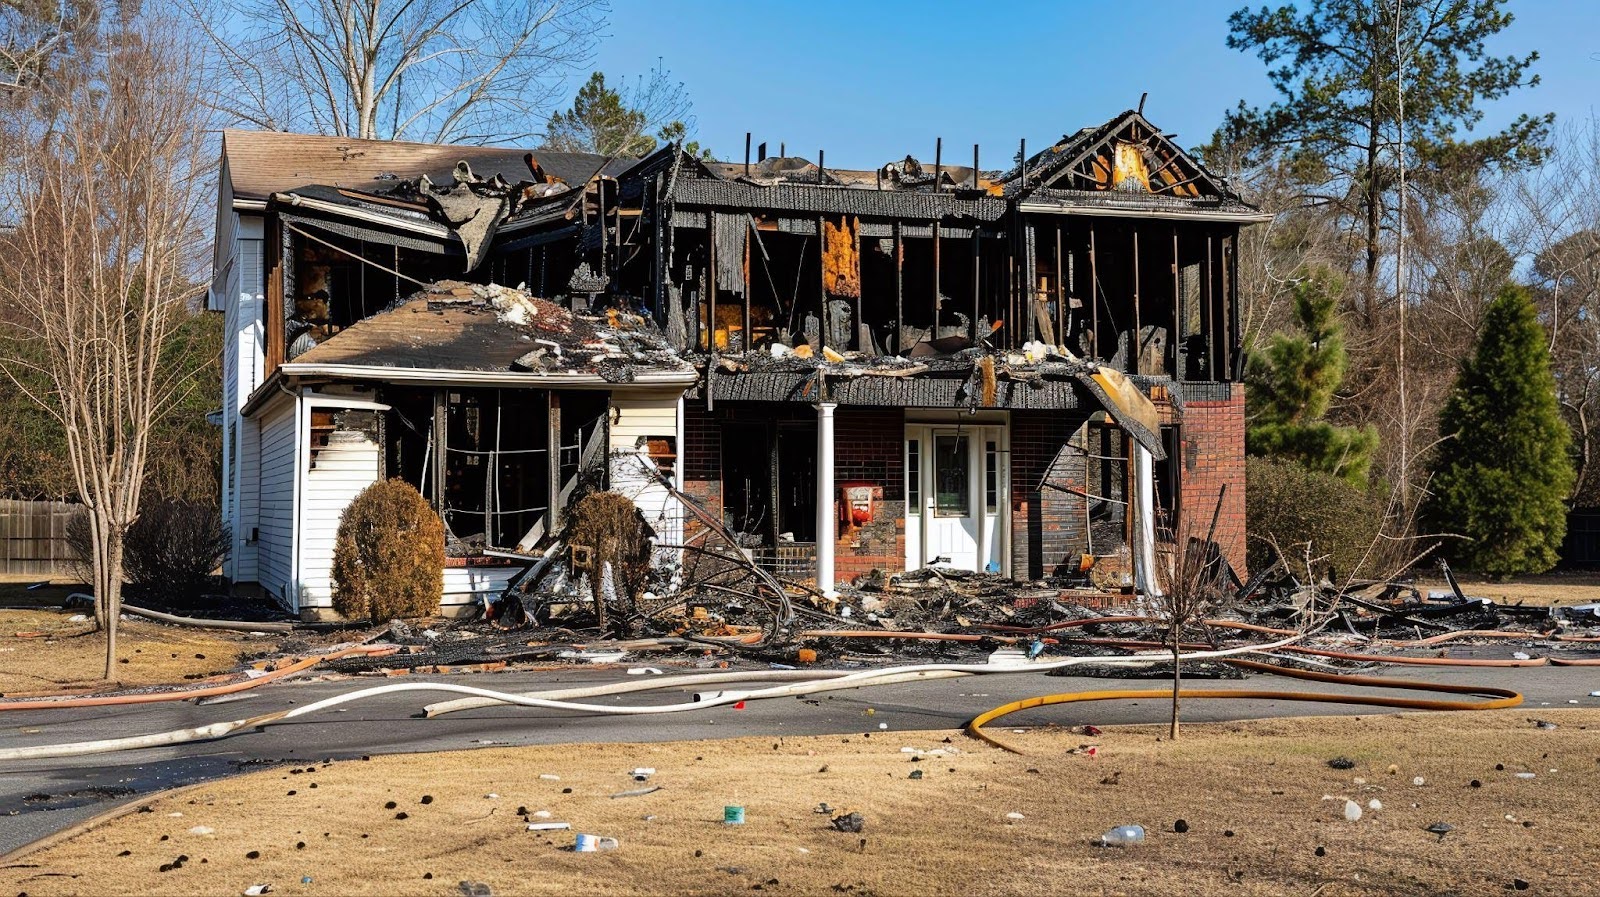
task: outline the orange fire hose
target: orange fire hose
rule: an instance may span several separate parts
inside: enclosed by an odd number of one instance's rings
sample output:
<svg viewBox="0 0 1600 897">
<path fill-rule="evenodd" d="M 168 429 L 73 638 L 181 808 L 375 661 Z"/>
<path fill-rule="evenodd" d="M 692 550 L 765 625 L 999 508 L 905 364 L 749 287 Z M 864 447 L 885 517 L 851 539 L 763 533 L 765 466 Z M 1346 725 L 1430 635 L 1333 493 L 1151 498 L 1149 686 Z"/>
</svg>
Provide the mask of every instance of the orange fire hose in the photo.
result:
<svg viewBox="0 0 1600 897">
<path fill-rule="evenodd" d="M 234 693 L 254 688 L 267 683 L 305 670 L 322 662 L 355 654 L 378 656 L 394 653 L 399 649 L 394 646 L 360 645 L 327 654 L 311 656 L 258 677 L 223 685 L 185 691 L 111 695 L 78 698 L 11 701 L 0 701 L 0 711 L 60 709 L 180 701 Z"/>
<path fill-rule="evenodd" d="M 1369 677 L 1351 677 L 1302 671 L 1290 671 L 1250 661 L 1229 661 L 1238 665 L 1318 681 L 1340 681 L 1360 686 L 1482 696 L 1487 700 L 1471 701 L 1448 701 L 1375 695 L 1334 694 L 1250 689 L 1179 689 L 1179 699 L 1256 699 L 1348 704 L 1434 711 L 1491 710 L 1513 707 L 1522 703 L 1523 697 L 1519 692 L 1492 687 L 1434 684 Z M 1058 704 L 1110 700 L 1172 698 L 1172 689 L 1118 689 L 1098 691 L 1065 693 L 1032 697 L 996 707 L 973 718 L 966 727 L 967 734 L 1000 749 L 1019 754 L 1024 752 L 984 732 L 983 726 L 1007 715 L 1027 709 Z"/>
</svg>

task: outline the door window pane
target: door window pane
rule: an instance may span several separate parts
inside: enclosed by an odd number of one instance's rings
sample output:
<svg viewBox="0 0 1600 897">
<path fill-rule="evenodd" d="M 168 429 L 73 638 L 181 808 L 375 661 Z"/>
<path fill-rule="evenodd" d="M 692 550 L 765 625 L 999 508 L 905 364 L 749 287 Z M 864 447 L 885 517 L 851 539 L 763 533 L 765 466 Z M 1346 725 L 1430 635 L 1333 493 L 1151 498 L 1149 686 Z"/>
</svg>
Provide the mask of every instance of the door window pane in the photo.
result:
<svg viewBox="0 0 1600 897">
<path fill-rule="evenodd" d="M 941 435 L 935 435 L 934 455 L 935 489 L 935 516 L 954 517 L 970 517 L 969 462 L 968 437 L 961 435 Z"/>
<path fill-rule="evenodd" d="M 921 461 L 920 442 L 916 438 L 907 441 L 907 514 L 914 516 L 921 515 Z"/>
<path fill-rule="evenodd" d="M 985 455 L 985 497 L 986 513 L 998 513 L 999 499 L 998 450 L 996 441 L 987 441 Z"/>
</svg>

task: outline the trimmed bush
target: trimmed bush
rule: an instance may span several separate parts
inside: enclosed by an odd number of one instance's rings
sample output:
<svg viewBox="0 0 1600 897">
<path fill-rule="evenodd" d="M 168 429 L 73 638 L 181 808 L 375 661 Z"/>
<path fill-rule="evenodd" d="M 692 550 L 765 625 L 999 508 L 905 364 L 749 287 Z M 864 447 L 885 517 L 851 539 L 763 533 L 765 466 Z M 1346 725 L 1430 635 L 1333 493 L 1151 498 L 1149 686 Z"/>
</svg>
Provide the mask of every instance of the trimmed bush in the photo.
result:
<svg viewBox="0 0 1600 897">
<path fill-rule="evenodd" d="M 1376 495 L 1359 490 L 1334 474 L 1309 470 L 1296 463 L 1262 458 L 1246 459 L 1246 502 L 1249 568 L 1253 571 L 1263 570 L 1277 559 L 1270 541 L 1275 539 L 1297 576 L 1305 576 L 1299 568 L 1303 543 L 1311 542 L 1312 557 L 1329 556 L 1317 572 L 1320 576 L 1331 570 L 1340 577 L 1372 577 L 1390 572 L 1381 568 L 1389 553 L 1381 549 L 1357 570 L 1378 534 L 1386 512 L 1385 502 Z"/>
<path fill-rule="evenodd" d="M 215 574 L 230 546 L 230 532 L 223 524 L 218 506 L 210 502 L 176 499 L 153 499 L 142 502 L 139 515 L 124 535 L 124 567 L 127 580 L 137 594 L 156 596 L 170 600 L 191 601 L 212 590 L 216 582 Z"/>
<path fill-rule="evenodd" d="M 379 623 L 398 618 L 427 616 L 436 613 L 443 592 L 444 530 L 442 522 L 427 501 L 411 485 L 397 478 L 371 484 L 344 509 L 337 532 L 332 572 L 334 609 L 346 618 L 367 618 Z"/>
</svg>

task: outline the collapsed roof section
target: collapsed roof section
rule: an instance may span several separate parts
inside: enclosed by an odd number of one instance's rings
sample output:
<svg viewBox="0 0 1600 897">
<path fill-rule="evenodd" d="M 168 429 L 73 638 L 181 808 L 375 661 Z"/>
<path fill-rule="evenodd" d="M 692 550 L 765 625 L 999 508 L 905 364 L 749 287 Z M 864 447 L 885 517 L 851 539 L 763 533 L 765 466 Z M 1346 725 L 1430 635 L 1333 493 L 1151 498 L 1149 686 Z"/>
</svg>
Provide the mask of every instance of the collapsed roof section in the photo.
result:
<svg viewBox="0 0 1600 897">
<path fill-rule="evenodd" d="M 1064 211 L 1111 214 L 1120 209 L 1146 216 L 1228 218 L 1250 221 L 1264 220 L 1257 208 L 1243 201 L 1227 180 L 1209 171 L 1137 111 L 1128 110 L 1097 127 L 1081 129 L 1035 155 L 1000 178 L 1005 194 L 1015 200 L 1023 211 L 1041 212 Z"/>
<path fill-rule="evenodd" d="M 558 381 L 567 386 L 589 385 L 604 387 L 630 383 L 685 384 L 694 380 L 694 369 L 668 347 L 651 321 L 613 308 L 598 315 L 577 314 L 557 304 L 511 287 L 440 281 L 378 313 L 354 323 L 298 356 L 283 368 L 287 374 L 366 377 L 378 373 L 386 379 L 449 379 L 454 374 L 484 374 L 506 382 L 535 386 L 544 381 Z"/>
</svg>

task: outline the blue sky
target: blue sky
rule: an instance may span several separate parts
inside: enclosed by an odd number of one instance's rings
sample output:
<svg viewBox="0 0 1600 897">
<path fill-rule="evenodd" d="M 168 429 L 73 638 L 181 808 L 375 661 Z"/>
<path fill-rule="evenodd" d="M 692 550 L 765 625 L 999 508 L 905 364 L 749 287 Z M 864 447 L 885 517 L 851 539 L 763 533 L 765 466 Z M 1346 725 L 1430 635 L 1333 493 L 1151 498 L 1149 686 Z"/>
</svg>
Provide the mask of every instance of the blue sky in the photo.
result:
<svg viewBox="0 0 1600 897">
<path fill-rule="evenodd" d="M 1132 7 L 1103 0 L 1011 3 L 853 2 L 814 0 L 802 3 L 718 0 L 613 0 L 613 15 L 593 66 L 613 78 L 645 72 L 660 58 L 693 99 L 699 138 L 724 159 L 742 158 L 744 133 L 810 158 L 825 148 L 829 166 L 871 168 L 909 153 L 931 160 L 935 138 L 943 136 L 947 160 L 969 164 L 973 142 L 981 144 L 984 168 L 1003 168 L 1024 136 L 1032 153 L 1068 132 L 1137 105 L 1141 91 L 1149 91 L 1145 114 L 1188 147 L 1204 140 L 1238 99 L 1264 104 L 1274 98 L 1259 58 L 1226 48 L 1227 16 L 1244 1 L 1146 0 Z M 1600 107 L 1600 0 L 1512 0 L 1516 21 L 1488 47 L 1497 55 L 1539 50 L 1543 83 L 1488 108 L 1484 127 L 1508 121 L 1519 112 L 1556 112 L 1560 122 L 1588 118 Z"/>
</svg>

